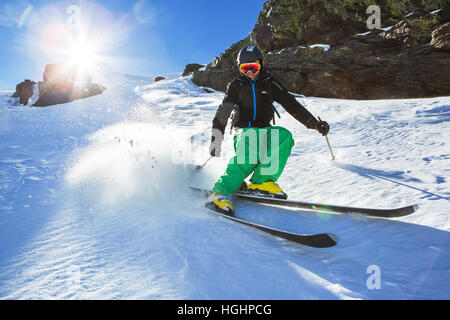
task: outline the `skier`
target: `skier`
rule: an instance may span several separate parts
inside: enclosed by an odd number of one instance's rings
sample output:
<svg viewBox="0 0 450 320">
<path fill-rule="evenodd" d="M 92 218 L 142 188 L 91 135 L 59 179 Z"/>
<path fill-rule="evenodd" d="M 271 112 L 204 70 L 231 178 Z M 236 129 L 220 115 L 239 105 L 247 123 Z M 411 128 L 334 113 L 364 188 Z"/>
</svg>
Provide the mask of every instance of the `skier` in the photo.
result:
<svg viewBox="0 0 450 320">
<path fill-rule="evenodd" d="M 263 56 L 260 50 L 254 46 L 248 46 L 240 50 L 236 60 L 241 75 L 228 84 L 226 94 L 213 119 L 211 143 L 209 149 L 211 156 L 220 157 L 222 143 L 226 125 L 232 112 L 232 127 L 237 131 L 233 138 L 234 143 L 235 157 L 231 158 L 225 172 L 216 182 L 206 205 L 215 210 L 228 215 L 234 215 L 234 210 L 230 196 L 247 184 L 243 181 L 251 174 L 250 184 L 246 188 L 250 192 L 267 196 L 287 199 L 287 195 L 276 182 L 282 173 L 294 143 L 291 133 L 283 127 L 270 125 L 271 119 L 275 123 L 274 113 L 278 113 L 273 105 L 274 101 L 278 102 L 290 114 L 309 129 L 314 129 L 323 135 L 327 135 L 329 128 L 327 121 L 319 121 L 286 90 L 282 84 L 268 73 L 263 67 Z"/>
</svg>

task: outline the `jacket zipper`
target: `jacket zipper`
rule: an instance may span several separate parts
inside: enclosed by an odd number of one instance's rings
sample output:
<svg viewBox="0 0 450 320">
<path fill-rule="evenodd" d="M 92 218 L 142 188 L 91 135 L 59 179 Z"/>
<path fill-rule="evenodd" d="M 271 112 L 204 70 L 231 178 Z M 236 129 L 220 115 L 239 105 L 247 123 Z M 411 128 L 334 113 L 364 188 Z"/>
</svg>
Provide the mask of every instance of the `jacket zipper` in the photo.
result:
<svg viewBox="0 0 450 320">
<path fill-rule="evenodd" d="M 250 82 L 252 87 L 253 99 L 254 112 L 253 113 L 253 123 L 256 119 L 256 98 L 255 87 L 255 83 L 257 79 L 257 78 L 253 81 L 252 81 L 249 79 Z M 251 127 L 251 121 L 250 121 L 248 126 Z"/>
</svg>

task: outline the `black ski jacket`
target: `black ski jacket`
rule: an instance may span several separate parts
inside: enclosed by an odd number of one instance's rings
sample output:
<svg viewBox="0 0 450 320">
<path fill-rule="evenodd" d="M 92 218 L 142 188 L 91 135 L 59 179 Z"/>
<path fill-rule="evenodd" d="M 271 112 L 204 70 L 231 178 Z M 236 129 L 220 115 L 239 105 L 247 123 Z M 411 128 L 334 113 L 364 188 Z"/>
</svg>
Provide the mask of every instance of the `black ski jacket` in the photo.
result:
<svg viewBox="0 0 450 320">
<path fill-rule="evenodd" d="M 314 129 L 319 121 L 303 106 L 283 87 L 281 83 L 274 78 L 267 72 L 261 72 L 260 76 L 253 82 L 244 75 L 242 75 L 229 83 L 227 89 L 226 94 L 214 117 L 212 127 L 219 130 L 224 134 L 225 128 L 232 112 L 234 111 L 232 123 L 233 127 L 243 128 L 250 127 L 257 127 L 261 128 L 270 126 L 270 122 L 274 117 L 275 108 L 272 103 L 276 101 L 285 108 L 288 113 L 308 128 Z"/>
</svg>

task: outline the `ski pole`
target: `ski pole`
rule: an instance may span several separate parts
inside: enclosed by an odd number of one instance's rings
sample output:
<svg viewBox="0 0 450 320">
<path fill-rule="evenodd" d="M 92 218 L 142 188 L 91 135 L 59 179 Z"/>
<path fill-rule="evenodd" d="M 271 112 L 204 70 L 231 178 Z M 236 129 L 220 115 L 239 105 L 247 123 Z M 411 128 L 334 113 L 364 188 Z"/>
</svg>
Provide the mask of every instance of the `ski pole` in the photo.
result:
<svg viewBox="0 0 450 320">
<path fill-rule="evenodd" d="M 211 158 L 213 158 L 213 156 L 211 156 L 202 164 L 204 165 L 199 165 L 197 166 L 197 170 L 198 170 L 204 167 Z"/>
<path fill-rule="evenodd" d="M 327 135 L 324 135 L 325 138 L 329 149 L 330 153 L 332 157 L 332 160 L 335 160 L 335 157 L 332 151 L 329 140 Z M 320 117 L 318 117 L 319 121 L 322 121 Z"/>
<path fill-rule="evenodd" d="M 325 135 L 325 138 L 328 145 L 328 147 L 330 151 L 332 158 L 332 160 L 335 160 L 335 157 L 332 151 L 329 140 L 327 135 Z"/>
</svg>

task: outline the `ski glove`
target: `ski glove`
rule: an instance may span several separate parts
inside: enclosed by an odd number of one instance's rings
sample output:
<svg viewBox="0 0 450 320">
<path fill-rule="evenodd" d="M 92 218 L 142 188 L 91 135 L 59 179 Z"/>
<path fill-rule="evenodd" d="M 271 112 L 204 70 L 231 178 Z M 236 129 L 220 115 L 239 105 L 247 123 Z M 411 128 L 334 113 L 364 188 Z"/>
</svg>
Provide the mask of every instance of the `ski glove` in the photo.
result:
<svg viewBox="0 0 450 320">
<path fill-rule="evenodd" d="M 329 126 L 327 122 L 325 121 L 320 120 L 317 124 L 315 129 L 324 136 L 326 136 L 328 134 L 329 130 Z"/>
<path fill-rule="evenodd" d="M 221 151 L 221 143 L 219 142 L 220 143 L 211 142 L 209 149 L 209 152 L 212 157 L 220 157 Z"/>
<path fill-rule="evenodd" d="M 209 148 L 209 152 L 212 157 L 220 157 L 221 151 L 221 145 L 224 138 L 223 136 L 223 132 L 217 128 L 213 128 L 212 130 L 211 139 L 211 143 Z"/>
<path fill-rule="evenodd" d="M 224 139 L 215 139 L 215 138 L 213 135 L 211 143 L 209 147 L 209 152 L 212 157 L 220 157 L 221 152 L 221 148 L 222 140 Z"/>
</svg>

